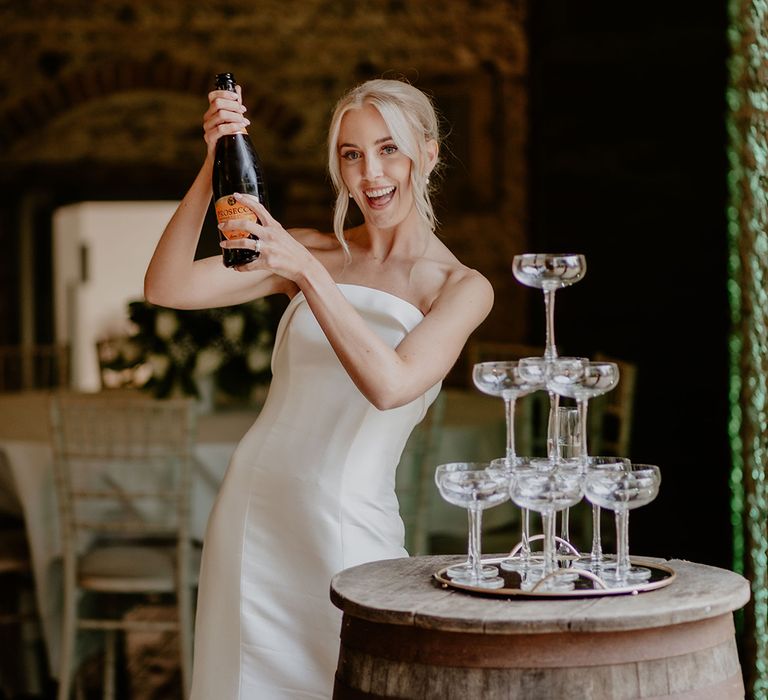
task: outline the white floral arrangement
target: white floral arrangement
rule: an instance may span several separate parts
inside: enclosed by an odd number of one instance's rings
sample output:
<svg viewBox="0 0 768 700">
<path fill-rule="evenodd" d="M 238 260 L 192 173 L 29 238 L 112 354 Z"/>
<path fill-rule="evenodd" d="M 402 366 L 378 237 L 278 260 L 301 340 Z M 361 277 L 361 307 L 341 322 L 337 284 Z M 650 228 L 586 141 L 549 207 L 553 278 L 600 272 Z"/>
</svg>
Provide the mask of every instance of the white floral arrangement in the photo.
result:
<svg viewBox="0 0 768 700">
<path fill-rule="evenodd" d="M 129 302 L 130 333 L 126 337 L 100 342 L 99 354 L 104 382 L 120 386 L 131 385 L 150 391 L 157 397 L 183 394 L 200 397 L 211 378 L 216 393 L 237 400 L 246 400 L 261 391 L 271 378 L 270 365 L 274 334 L 270 324 L 268 303 L 260 299 L 236 306 L 192 311 L 184 311 L 155 306 L 144 301 Z"/>
</svg>

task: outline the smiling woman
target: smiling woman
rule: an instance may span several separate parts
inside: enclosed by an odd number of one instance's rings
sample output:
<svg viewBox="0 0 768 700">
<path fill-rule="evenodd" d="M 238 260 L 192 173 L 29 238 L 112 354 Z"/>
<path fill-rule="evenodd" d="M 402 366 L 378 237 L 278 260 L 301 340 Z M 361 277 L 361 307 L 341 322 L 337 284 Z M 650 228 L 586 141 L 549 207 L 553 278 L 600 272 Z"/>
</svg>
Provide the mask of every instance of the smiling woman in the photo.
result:
<svg viewBox="0 0 768 700">
<path fill-rule="evenodd" d="M 235 193 L 234 198 L 256 216 L 220 223 L 221 230 L 242 230 L 253 236 L 221 241 L 223 249 L 260 249 L 258 259 L 226 269 L 219 256 L 195 261 L 194 254 L 211 192 L 212 161 L 217 139 L 246 127 L 246 110 L 238 93 L 214 90 L 203 122 L 209 154 L 198 176 L 164 232 L 145 276 L 146 299 L 158 305 L 193 308 L 238 304 L 275 293 L 291 298 L 276 333 L 272 362 L 273 379 L 263 409 L 234 454 L 208 525 L 200 580 L 192 699 L 331 697 L 341 618 L 327 597 L 331 576 L 343 569 L 368 561 L 406 556 L 403 526 L 395 493 L 395 470 L 411 430 L 421 421 L 468 338 L 492 307 L 493 291 L 484 276 L 460 263 L 436 235 L 427 179 L 438 162 L 439 138 L 434 110 L 425 95 L 405 82 L 375 79 L 353 89 L 338 103 L 329 133 L 329 168 L 337 195 L 333 236 L 308 229 L 286 230 L 254 196 Z M 350 197 L 362 211 L 363 224 L 343 230 Z"/>
<path fill-rule="evenodd" d="M 368 205 L 373 209 L 386 207 L 392 199 L 387 197 L 397 186 L 397 182 L 387 182 L 386 177 L 399 178 L 402 185 L 408 184 L 413 200 L 402 205 L 409 211 L 412 206 L 431 232 L 435 229 L 436 222 L 429 192 L 429 177 L 438 164 L 439 128 L 436 115 L 426 95 L 404 83 L 374 80 L 366 83 L 351 91 L 339 103 L 332 118 L 329 137 L 329 169 L 337 194 L 334 222 L 334 233 L 341 243 L 345 247 L 343 228 L 347 211 L 347 197 L 354 199 L 361 209 Z M 359 196 L 352 191 L 354 181 L 372 189 Z M 363 149 L 361 144 L 347 141 L 357 133 L 361 139 L 368 139 L 368 150 Z M 397 92 L 398 101 L 403 109 L 393 109 L 389 100 L 392 92 Z"/>
</svg>

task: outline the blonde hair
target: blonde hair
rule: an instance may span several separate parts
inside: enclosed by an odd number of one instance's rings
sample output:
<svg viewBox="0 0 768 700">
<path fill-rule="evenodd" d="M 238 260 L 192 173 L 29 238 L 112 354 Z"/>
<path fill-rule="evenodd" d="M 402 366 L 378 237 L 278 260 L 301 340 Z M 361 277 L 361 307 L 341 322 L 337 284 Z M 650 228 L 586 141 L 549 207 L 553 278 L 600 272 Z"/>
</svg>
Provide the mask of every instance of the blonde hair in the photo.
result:
<svg viewBox="0 0 768 700">
<path fill-rule="evenodd" d="M 437 223 L 430 197 L 429 166 L 427 143 L 432 140 L 439 145 L 440 137 L 438 119 L 432 102 L 422 91 L 403 81 L 388 79 L 373 79 L 356 86 L 345 94 L 337 103 L 330 124 L 328 140 L 328 167 L 330 176 L 337 194 L 334 210 L 334 232 L 348 258 L 350 250 L 344 237 L 344 227 L 349 205 L 349 192 L 341 175 L 338 142 L 341 120 L 348 111 L 370 105 L 377 109 L 389 129 L 389 133 L 400 151 L 410 158 L 412 163 L 410 178 L 417 213 L 430 231 L 434 231 Z"/>
</svg>

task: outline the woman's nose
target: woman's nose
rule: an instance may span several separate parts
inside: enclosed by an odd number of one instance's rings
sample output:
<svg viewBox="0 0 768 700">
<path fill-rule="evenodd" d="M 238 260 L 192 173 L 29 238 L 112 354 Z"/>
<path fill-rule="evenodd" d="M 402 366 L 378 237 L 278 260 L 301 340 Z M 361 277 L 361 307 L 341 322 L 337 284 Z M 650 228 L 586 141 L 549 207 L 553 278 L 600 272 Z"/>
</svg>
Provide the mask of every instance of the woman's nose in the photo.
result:
<svg viewBox="0 0 768 700">
<path fill-rule="evenodd" d="M 365 173 L 366 179 L 374 180 L 379 177 L 382 173 L 381 160 L 376 156 L 370 156 L 365 159 Z"/>
</svg>

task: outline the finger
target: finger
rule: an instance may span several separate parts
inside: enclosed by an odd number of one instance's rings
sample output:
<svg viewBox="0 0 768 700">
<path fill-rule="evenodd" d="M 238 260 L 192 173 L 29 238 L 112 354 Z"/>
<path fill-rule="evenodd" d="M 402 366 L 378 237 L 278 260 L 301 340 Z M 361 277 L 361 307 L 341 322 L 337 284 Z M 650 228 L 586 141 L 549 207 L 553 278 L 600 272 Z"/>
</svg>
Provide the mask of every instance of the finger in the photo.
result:
<svg viewBox="0 0 768 700">
<path fill-rule="evenodd" d="M 235 92 L 224 90 L 215 90 L 208 93 L 208 100 L 212 104 L 219 100 L 233 102 L 239 104 L 242 102 L 239 86 L 237 86 L 237 91 Z"/>
<path fill-rule="evenodd" d="M 244 272 L 253 271 L 259 269 L 263 269 L 263 266 L 259 266 L 258 261 L 253 261 L 248 263 L 240 265 L 233 266 L 232 270 L 233 269 L 239 272 Z"/>
<path fill-rule="evenodd" d="M 243 212 L 244 216 L 241 218 L 226 219 L 218 223 L 218 228 L 224 231 L 229 231 L 244 230 L 251 234 L 261 236 L 263 232 L 263 226 L 261 222 L 255 218 L 249 216 Z"/>
<path fill-rule="evenodd" d="M 228 239 L 220 241 L 220 247 L 224 249 L 247 249 L 260 253 L 263 248 L 261 239 L 255 239 L 248 237 Z"/>
<path fill-rule="evenodd" d="M 221 124 L 235 124 L 240 128 L 250 124 L 250 120 L 246 118 L 242 114 L 230 112 L 219 112 L 214 115 L 205 118 L 203 122 L 204 129 L 207 131 L 212 131 Z"/>
<path fill-rule="evenodd" d="M 275 224 L 277 223 L 265 206 L 260 202 L 258 198 L 250 194 L 234 192 L 233 195 L 237 200 L 242 202 L 252 210 L 257 215 L 263 226 Z"/>
<path fill-rule="evenodd" d="M 228 104 L 224 105 L 211 106 L 203 115 L 203 121 L 208 121 L 216 119 L 243 119 L 244 118 L 245 109 L 237 103 L 229 102 Z"/>
</svg>

